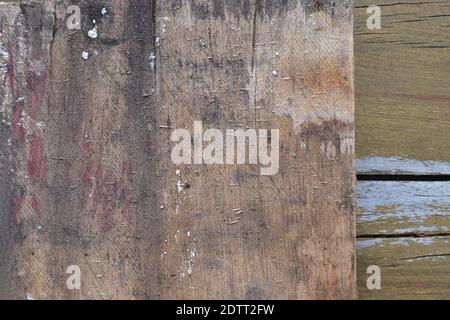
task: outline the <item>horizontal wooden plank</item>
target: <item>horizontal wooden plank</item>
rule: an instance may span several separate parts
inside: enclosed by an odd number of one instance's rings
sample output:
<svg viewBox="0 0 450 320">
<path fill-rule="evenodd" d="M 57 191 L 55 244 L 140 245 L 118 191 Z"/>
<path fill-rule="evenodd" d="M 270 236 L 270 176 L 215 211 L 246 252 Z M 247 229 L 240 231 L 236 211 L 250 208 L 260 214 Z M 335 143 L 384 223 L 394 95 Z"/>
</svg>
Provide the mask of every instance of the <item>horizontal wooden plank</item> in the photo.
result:
<svg viewBox="0 0 450 320">
<path fill-rule="evenodd" d="M 450 237 L 446 237 L 404 238 L 360 239 L 357 241 L 358 289 L 360 299 L 450 299 L 450 249 L 449 245 Z M 381 270 L 381 290 L 368 290 L 367 285 L 367 268 L 372 265 L 378 265 Z"/>
<path fill-rule="evenodd" d="M 450 182 L 423 182 L 366 181 L 358 183 L 357 208 L 357 226 L 358 234 L 357 249 L 358 289 L 360 299 L 450 299 L 450 248 L 449 244 L 450 236 Z M 367 269 L 369 265 L 378 265 L 381 269 L 381 276 L 382 286 L 381 290 L 368 290 L 366 284 L 368 276 Z"/>
<path fill-rule="evenodd" d="M 356 94 L 357 156 L 361 159 L 376 157 L 409 159 L 402 163 L 408 171 L 412 169 L 420 169 L 429 165 L 428 161 L 437 161 L 433 171 L 444 169 L 443 173 L 448 173 L 450 158 L 450 149 L 447 144 L 450 133 L 450 65 L 449 61 L 450 39 L 449 27 L 450 5 L 449 1 L 429 1 L 413 0 L 402 2 L 395 0 L 381 0 L 376 2 L 365 0 L 355 0 L 355 84 Z M 367 29 L 367 20 L 370 15 L 367 11 L 367 6 L 378 4 L 381 10 L 381 30 L 371 30 Z M 364 171 L 370 170 L 371 166 L 365 166 Z M 387 166 L 384 170 L 389 173 L 391 168 Z"/>
<path fill-rule="evenodd" d="M 356 164 L 357 172 L 360 174 L 381 174 L 402 175 L 406 174 L 421 175 L 450 175 L 450 163 L 442 161 L 426 161 L 412 160 L 395 157 L 366 157 L 364 158 L 357 159 Z"/>
<path fill-rule="evenodd" d="M 433 235 L 445 233 L 450 233 L 450 182 L 412 182 L 390 181 L 366 181 L 358 183 L 357 202 L 358 207 L 357 212 L 357 231 L 359 236 L 379 236 L 425 235 Z"/>
</svg>

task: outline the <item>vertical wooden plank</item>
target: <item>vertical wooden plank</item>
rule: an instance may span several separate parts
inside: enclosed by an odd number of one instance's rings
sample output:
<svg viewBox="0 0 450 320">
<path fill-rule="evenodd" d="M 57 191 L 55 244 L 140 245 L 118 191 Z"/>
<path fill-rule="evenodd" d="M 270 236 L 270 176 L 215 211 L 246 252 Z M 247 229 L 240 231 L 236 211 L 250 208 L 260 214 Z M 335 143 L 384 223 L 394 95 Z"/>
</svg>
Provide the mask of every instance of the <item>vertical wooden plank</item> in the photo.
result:
<svg viewBox="0 0 450 320">
<path fill-rule="evenodd" d="M 0 3 L 0 30 L 1 34 L 0 47 L 0 115 L 1 119 L 0 132 L 0 159 L 1 163 L 0 186 L 1 190 L 0 223 L 1 236 L 0 247 L 0 297 L 26 299 L 29 284 L 46 291 L 49 276 L 45 274 L 45 260 L 41 257 L 48 253 L 48 246 L 40 241 L 41 215 L 45 215 L 47 200 L 50 195 L 46 179 L 51 159 L 47 153 L 45 142 L 47 138 L 45 124 L 48 117 L 47 91 L 50 84 L 50 50 L 54 25 L 53 6 L 48 2 L 27 4 Z"/>
<path fill-rule="evenodd" d="M 355 297 L 354 222 L 354 147 L 351 2 L 290 0 L 282 2 L 274 1 L 175 0 L 171 1 L 106 1 L 100 5 L 95 1 L 86 0 L 78 3 L 83 14 L 82 31 L 67 30 L 65 19 L 68 1 L 12 6 L 21 19 L 50 22 L 37 24 L 50 30 L 47 45 L 35 43 L 31 35 L 21 43 L 31 48 L 44 46 L 48 50 L 38 55 L 49 57 L 42 64 L 48 75 L 47 86 L 26 94 L 23 109 L 31 114 L 30 118 L 43 124 L 39 138 L 25 130 L 23 146 L 14 135 L 14 130 L 6 131 L 12 139 L 11 158 L 18 170 L 2 178 L 9 191 L 8 213 L 2 210 L 2 219 L 9 220 L 3 255 L 21 270 L 10 270 L 0 284 L 9 287 L 7 297 L 24 298 L 27 294 L 36 298 L 150 299 L 167 298 L 224 298 L 349 299 Z M 261 176 L 262 165 L 175 165 L 171 160 L 173 129 L 187 129 L 192 135 L 195 121 L 202 121 L 203 129 L 215 128 L 226 134 L 227 129 L 280 129 L 280 165 L 276 175 Z M 67 290 L 65 270 L 70 265 L 79 265 L 82 271 L 82 290 Z M 12 274 L 20 278 L 20 286 L 12 283 Z M 99 36 L 90 38 L 88 31 L 95 29 Z M 46 8 L 38 12 L 26 13 L 31 8 Z M 36 115 L 31 112 L 36 105 L 41 109 Z M 89 52 L 87 59 L 82 59 L 82 52 Z M 14 196 L 19 189 L 20 202 Z"/>
</svg>

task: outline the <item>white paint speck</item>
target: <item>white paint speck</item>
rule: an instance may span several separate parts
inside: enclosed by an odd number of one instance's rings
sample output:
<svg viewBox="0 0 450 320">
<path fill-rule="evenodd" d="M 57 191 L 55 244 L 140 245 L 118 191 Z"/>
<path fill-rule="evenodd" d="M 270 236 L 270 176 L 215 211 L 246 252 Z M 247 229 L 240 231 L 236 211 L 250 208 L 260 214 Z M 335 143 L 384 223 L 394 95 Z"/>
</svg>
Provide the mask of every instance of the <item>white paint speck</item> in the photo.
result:
<svg viewBox="0 0 450 320">
<path fill-rule="evenodd" d="M 28 300 L 35 300 L 32 295 L 33 294 L 27 293 L 26 298 Z"/>
<path fill-rule="evenodd" d="M 176 170 L 176 176 L 180 177 L 181 175 L 181 170 Z"/>
<path fill-rule="evenodd" d="M 192 248 L 187 250 L 188 254 L 184 258 L 184 266 L 188 274 L 189 275 L 191 275 L 193 273 L 194 261 L 195 263 L 196 250 L 194 246 Z"/>
<path fill-rule="evenodd" d="M 275 70 L 273 70 L 272 73 L 272 75 L 277 76 L 278 74 L 279 73 Z"/>
<path fill-rule="evenodd" d="M 105 8 L 104 7 L 101 11 L 102 15 L 105 15 L 107 13 L 107 9 Z"/>
<path fill-rule="evenodd" d="M 83 51 L 81 56 L 83 56 L 81 57 L 85 60 L 88 60 L 89 56 L 89 52 L 85 51 Z"/>
<path fill-rule="evenodd" d="M 149 56 L 150 64 L 150 69 L 153 71 L 155 71 L 155 66 L 156 66 L 155 62 L 156 58 L 155 53 L 151 53 L 150 58 Z"/>
<path fill-rule="evenodd" d="M 98 36 L 98 31 L 97 26 L 93 26 L 95 27 L 93 29 L 88 31 L 88 36 L 93 39 L 96 39 Z"/>
<path fill-rule="evenodd" d="M 184 188 L 184 184 L 180 181 L 178 181 L 176 187 L 177 185 L 177 192 L 180 193 L 182 192 Z"/>
<path fill-rule="evenodd" d="M 6 77 L 8 73 L 8 66 L 7 62 L 9 59 L 9 55 L 7 50 L 6 47 L 5 48 L 1 42 L 0 45 L 0 80 L 3 82 Z"/>
<path fill-rule="evenodd" d="M 155 42 L 155 46 L 158 47 L 160 46 L 161 42 L 161 40 L 159 36 L 157 38 L 156 36 Z"/>
<path fill-rule="evenodd" d="M 38 122 L 37 121 L 36 126 L 41 129 L 45 128 L 45 124 L 42 122 Z"/>
</svg>

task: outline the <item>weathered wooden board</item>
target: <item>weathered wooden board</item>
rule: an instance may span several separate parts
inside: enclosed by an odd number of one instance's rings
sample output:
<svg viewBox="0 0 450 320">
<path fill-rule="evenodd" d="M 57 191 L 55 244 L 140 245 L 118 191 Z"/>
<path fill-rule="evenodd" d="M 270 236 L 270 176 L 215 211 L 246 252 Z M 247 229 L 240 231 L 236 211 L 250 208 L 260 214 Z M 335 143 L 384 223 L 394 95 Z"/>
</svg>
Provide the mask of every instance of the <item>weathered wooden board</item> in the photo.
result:
<svg viewBox="0 0 450 320">
<path fill-rule="evenodd" d="M 370 178 L 376 175 L 392 175 L 403 176 L 408 175 L 415 176 L 418 181 L 420 176 L 429 176 L 432 178 L 438 179 L 440 175 L 442 177 L 450 175 L 450 162 L 438 161 L 425 161 L 406 159 L 407 158 L 391 157 L 387 158 L 383 157 L 366 157 L 357 159 L 356 165 L 357 174 L 366 175 Z M 445 145 L 443 148 L 447 148 Z"/>
<path fill-rule="evenodd" d="M 358 290 L 360 299 L 450 299 L 450 243 L 450 182 L 406 182 L 368 181 L 358 183 L 358 193 L 357 200 L 358 206 L 357 221 L 358 239 L 357 244 Z M 381 269 L 381 290 L 368 290 L 366 285 L 367 277 L 367 268 L 371 265 L 378 265 Z"/>
<path fill-rule="evenodd" d="M 358 182 L 357 203 L 358 207 L 357 212 L 357 230 L 360 237 L 388 236 L 397 237 L 405 236 L 440 235 L 450 233 L 450 182 L 413 182 L 366 181 Z"/>
<path fill-rule="evenodd" d="M 409 173 L 428 174 L 430 170 L 434 173 L 450 174 L 450 149 L 447 144 L 450 133 L 450 31 L 450 3 L 446 1 L 429 1 L 415 0 L 407 1 L 385 0 L 375 1 L 355 0 L 355 80 L 358 172 Z M 366 23 L 369 15 L 366 8 L 371 5 L 378 5 L 381 10 L 381 30 L 369 30 Z M 391 163 L 397 163 L 392 168 Z"/>
<path fill-rule="evenodd" d="M 412 175 L 433 175 L 436 180 L 450 173 L 450 149 L 447 144 L 450 131 L 450 58 L 450 3 L 446 1 L 402 1 L 385 0 L 377 1 L 355 0 L 355 67 L 357 139 L 357 173 L 369 175 L 373 174 Z M 450 222 L 450 182 L 437 182 L 365 181 L 358 184 L 358 217 L 357 222 L 358 238 L 358 292 L 361 299 L 421 299 L 426 298 L 449 299 L 450 279 L 448 275 L 450 265 L 448 246 Z M 368 290 L 366 284 L 367 276 L 366 271 L 369 265 L 380 265 L 382 274 L 382 290 Z M 366 23 L 369 16 L 366 9 L 370 5 L 378 5 L 381 10 L 381 30 L 368 30 Z"/>
<path fill-rule="evenodd" d="M 238 1 L 174 0 L 92 1 L 77 1 L 83 17 L 80 31 L 67 29 L 65 20 L 68 1 L 0 5 L 2 82 L 1 91 L 2 124 L 1 129 L 1 188 L 0 297 L 22 299 L 28 296 L 38 299 L 96 299 L 223 298 L 350 299 L 356 296 L 353 205 L 354 191 L 353 47 L 351 1 Z M 280 129 L 280 166 L 278 175 L 260 176 L 261 165 L 175 165 L 171 160 L 171 134 L 174 129 L 193 130 L 194 121 L 203 121 L 204 128 L 227 129 Z M 81 291 L 68 291 L 66 270 L 69 265 L 78 265 L 83 273 Z"/>
<path fill-rule="evenodd" d="M 360 299 L 385 299 L 389 300 L 414 299 L 450 299 L 450 276 L 449 272 L 450 264 L 449 245 L 450 237 L 441 237 L 411 238 L 385 238 L 364 240 L 360 238 L 357 243 L 358 253 L 358 293 Z M 371 275 L 366 272 L 370 265 L 378 265 L 381 269 L 381 290 L 368 290 L 366 284 L 367 278 Z"/>
</svg>

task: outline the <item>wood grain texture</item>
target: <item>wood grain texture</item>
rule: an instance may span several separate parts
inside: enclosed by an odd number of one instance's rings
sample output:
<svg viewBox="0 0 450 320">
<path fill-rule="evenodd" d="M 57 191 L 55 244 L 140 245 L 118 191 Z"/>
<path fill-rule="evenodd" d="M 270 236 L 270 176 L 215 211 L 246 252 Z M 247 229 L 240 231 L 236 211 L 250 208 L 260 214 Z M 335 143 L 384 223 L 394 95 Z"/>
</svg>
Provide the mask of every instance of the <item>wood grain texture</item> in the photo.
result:
<svg viewBox="0 0 450 320">
<path fill-rule="evenodd" d="M 67 30 L 65 18 L 69 1 L 0 5 L 2 28 L 2 114 L 7 121 L 1 128 L 2 169 L 0 215 L 2 222 L 0 297 L 22 299 L 29 295 L 37 299 L 197 299 L 233 298 L 262 299 L 350 299 L 356 297 L 354 238 L 354 183 L 353 54 L 351 1 L 214 1 L 198 0 L 148 1 L 98 1 L 75 1 L 83 13 L 82 31 Z M 260 176 L 260 165 L 221 166 L 189 165 L 176 166 L 171 161 L 171 130 L 178 128 L 192 130 L 194 121 L 202 121 L 205 129 L 263 128 L 280 130 L 280 172 L 274 176 Z M 77 264 L 82 269 L 82 290 L 73 292 L 66 288 L 66 267 Z M 97 24 L 98 38 L 90 38 L 87 34 L 93 27 Z M 82 51 L 90 52 L 87 61 L 81 58 Z M 185 188 L 176 188 L 180 181 Z"/>
<path fill-rule="evenodd" d="M 450 163 L 442 161 L 427 161 L 413 160 L 396 157 L 391 157 L 387 158 L 383 157 L 368 157 L 356 159 L 356 169 L 358 174 L 372 176 L 380 175 L 403 176 L 407 175 L 416 176 L 416 180 L 420 180 L 419 176 L 435 176 L 434 179 L 439 179 L 439 176 L 444 177 L 450 175 Z"/>
<path fill-rule="evenodd" d="M 387 162 L 393 159 L 406 159 L 405 170 L 417 169 L 418 173 L 426 163 L 419 163 L 415 169 L 410 166 L 415 162 L 435 161 L 439 167 L 447 167 L 443 173 L 447 174 L 450 161 L 450 149 L 447 144 L 450 133 L 450 83 L 449 79 L 450 69 L 450 3 L 446 1 L 425 1 L 417 0 L 407 1 L 383 0 L 378 1 L 356 0 L 355 5 L 355 63 L 357 143 L 357 157 L 364 160 L 357 166 L 364 171 L 370 171 L 372 166 L 365 166 L 382 158 Z M 377 4 L 381 9 L 381 30 L 369 30 L 366 25 L 368 17 L 367 6 Z M 382 170 L 386 173 L 393 173 L 388 166 Z"/>
<path fill-rule="evenodd" d="M 450 182 L 423 182 L 411 181 L 407 182 L 381 181 L 358 182 L 357 201 L 358 205 L 357 214 L 358 219 L 357 228 L 359 237 L 406 236 L 410 235 L 419 237 L 423 235 L 442 235 L 450 232 Z"/>
<path fill-rule="evenodd" d="M 449 286 L 450 280 L 448 271 L 450 266 L 449 255 L 449 243 L 450 237 L 405 238 L 384 238 L 373 240 L 367 240 L 359 239 L 357 243 L 358 249 L 358 290 L 359 298 L 364 300 L 381 299 L 394 300 L 415 299 L 419 300 L 426 299 L 450 299 L 450 290 Z M 366 272 L 369 265 L 378 265 L 381 269 L 381 290 L 367 290 L 366 281 L 369 276 Z"/>
<path fill-rule="evenodd" d="M 400 1 L 388 0 L 374 1 L 356 0 L 355 5 L 355 62 L 357 145 L 357 173 L 369 175 L 408 175 L 412 176 L 432 175 L 434 179 L 450 173 L 450 149 L 447 142 L 450 131 L 450 84 L 449 80 L 450 44 L 450 3 L 446 1 Z M 358 260 L 358 292 L 361 299 L 449 299 L 448 254 L 450 199 L 449 182 L 437 182 L 365 181 L 358 184 L 357 254 Z M 366 284 L 367 276 L 366 271 L 369 265 L 380 265 L 382 274 L 382 290 L 368 290 Z M 369 30 L 365 24 L 369 15 L 366 10 L 369 5 L 378 5 L 381 9 L 381 30 Z"/>
<path fill-rule="evenodd" d="M 449 241 L 450 237 L 450 182 L 392 182 L 368 181 L 358 183 L 358 199 L 357 221 L 358 238 L 357 242 L 358 290 L 360 299 L 450 299 L 450 278 L 448 272 L 450 265 Z M 377 265 L 381 267 L 382 290 L 368 290 L 366 284 L 368 276 L 366 272 L 369 265 Z"/>
</svg>

